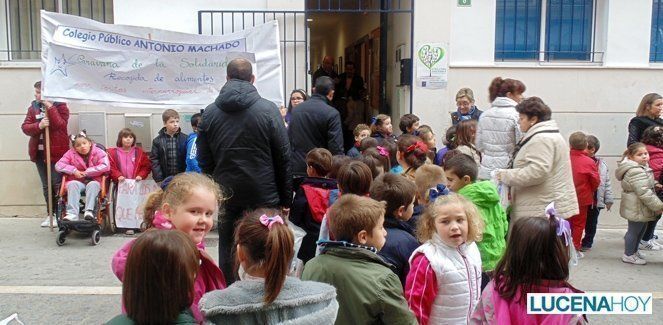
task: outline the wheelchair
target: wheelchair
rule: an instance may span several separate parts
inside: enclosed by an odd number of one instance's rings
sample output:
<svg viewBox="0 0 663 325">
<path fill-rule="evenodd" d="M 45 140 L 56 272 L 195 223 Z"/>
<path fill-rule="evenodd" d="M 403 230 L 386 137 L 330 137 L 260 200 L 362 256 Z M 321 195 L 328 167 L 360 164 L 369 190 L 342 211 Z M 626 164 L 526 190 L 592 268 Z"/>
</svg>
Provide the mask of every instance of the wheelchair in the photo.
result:
<svg viewBox="0 0 663 325">
<path fill-rule="evenodd" d="M 56 237 L 56 242 L 58 246 L 64 245 L 67 236 L 73 231 L 84 234 L 88 234 L 90 237 L 91 245 L 95 246 L 99 244 L 102 231 L 109 233 L 114 231 L 113 211 L 111 201 L 108 192 L 111 183 L 106 175 L 102 176 L 100 192 L 96 200 L 94 211 L 93 209 L 94 220 L 83 220 L 82 216 L 85 208 L 85 195 L 83 194 L 79 203 L 80 209 L 78 214 L 79 220 L 72 221 L 64 219 L 67 208 L 67 175 L 63 175 L 61 186 L 58 193 L 55 215 L 58 228 L 58 233 Z"/>
</svg>

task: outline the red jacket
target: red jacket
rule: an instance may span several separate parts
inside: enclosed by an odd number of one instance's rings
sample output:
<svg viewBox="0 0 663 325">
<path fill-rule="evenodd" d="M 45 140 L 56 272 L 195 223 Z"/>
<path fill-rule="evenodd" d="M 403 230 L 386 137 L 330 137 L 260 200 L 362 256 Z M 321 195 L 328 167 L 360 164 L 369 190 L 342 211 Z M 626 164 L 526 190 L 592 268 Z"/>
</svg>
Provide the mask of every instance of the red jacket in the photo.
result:
<svg viewBox="0 0 663 325">
<path fill-rule="evenodd" d="M 135 147 L 135 155 L 133 175 L 136 177 L 140 176 L 142 179 L 146 179 L 149 175 L 151 171 L 151 163 L 147 154 L 139 147 Z M 121 175 L 128 179 L 127 175 L 123 175 L 120 166 L 119 158 L 117 152 L 119 148 L 110 148 L 107 150 L 110 163 L 110 177 L 114 182 L 118 182 L 118 179 Z"/>
<path fill-rule="evenodd" d="M 646 145 L 646 148 L 649 154 L 650 159 L 649 162 L 649 167 L 653 170 L 654 174 L 654 178 L 657 183 L 660 179 L 661 172 L 663 171 L 663 149 L 655 146 L 650 145 Z"/>
<path fill-rule="evenodd" d="M 60 160 L 65 153 L 69 150 L 69 138 L 67 134 L 67 127 L 69 116 L 69 109 L 65 103 L 54 102 L 52 108 L 46 111 L 50 124 L 50 148 L 51 162 L 55 163 Z M 29 155 L 31 161 L 36 162 L 40 135 L 45 131 L 38 127 L 41 120 L 38 116 L 41 112 L 41 108 L 36 101 L 33 101 L 27 112 L 21 128 L 24 134 L 30 136 L 29 143 Z"/>
<path fill-rule="evenodd" d="M 600 184 L 600 176 L 598 170 L 598 168 L 593 159 L 586 155 L 585 151 L 579 150 L 571 149 L 570 156 L 574 182 L 579 206 L 586 206 L 594 204 L 594 194 Z"/>
</svg>

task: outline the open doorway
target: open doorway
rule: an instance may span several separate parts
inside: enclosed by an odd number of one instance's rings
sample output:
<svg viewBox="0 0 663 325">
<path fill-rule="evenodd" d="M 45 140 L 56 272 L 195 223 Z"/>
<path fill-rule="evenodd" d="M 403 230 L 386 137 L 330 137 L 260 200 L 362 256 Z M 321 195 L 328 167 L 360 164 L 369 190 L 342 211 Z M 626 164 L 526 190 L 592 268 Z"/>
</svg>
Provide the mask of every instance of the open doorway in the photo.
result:
<svg viewBox="0 0 663 325">
<path fill-rule="evenodd" d="M 392 115 L 392 121 L 396 121 L 402 112 L 410 112 L 410 103 L 403 101 L 403 90 L 398 86 L 408 86 L 401 81 L 401 68 L 400 59 L 409 57 L 412 40 L 412 2 L 407 0 L 399 1 L 384 0 L 350 1 L 326 1 L 308 0 L 306 8 L 307 25 L 309 32 L 309 63 L 312 86 L 317 75 L 328 75 L 336 78 L 337 84 L 333 105 L 340 113 L 343 121 L 344 137 L 346 150 L 355 143 L 351 132 L 358 123 L 370 124 L 371 118 L 379 113 Z M 362 86 L 356 86 L 360 81 Z M 408 97 L 411 96 L 408 88 Z"/>
</svg>

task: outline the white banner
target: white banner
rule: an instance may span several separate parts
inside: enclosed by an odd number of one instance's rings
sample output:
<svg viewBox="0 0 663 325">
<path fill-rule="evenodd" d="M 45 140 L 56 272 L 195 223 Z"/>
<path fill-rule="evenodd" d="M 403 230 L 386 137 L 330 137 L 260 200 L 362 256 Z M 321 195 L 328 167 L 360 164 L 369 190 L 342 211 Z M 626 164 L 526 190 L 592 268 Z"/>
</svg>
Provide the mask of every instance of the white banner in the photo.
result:
<svg viewBox="0 0 663 325">
<path fill-rule="evenodd" d="M 126 179 L 118 183 L 115 214 L 114 213 L 116 228 L 139 229 L 143 219 L 143 204 L 149 193 L 159 190 L 159 186 L 152 180 L 146 180 L 138 181 L 131 179 Z"/>
<path fill-rule="evenodd" d="M 278 28 L 277 21 L 271 21 L 253 28 L 222 36 L 209 36 L 168 31 L 142 27 L 106 24 L 80 17 L 41 11 L 42 33 L 42 66 L 43 84 L 42 96 L 51 100 L 93 102 L 122 106 L 156 106 L 171 105 L 201 107 L 213 102 L 226 80 L 226 69 L 229 61 L 241 56 L 252 62 L 256 79 L 255 86 L 263 97 L 280 105 L 283 100 L 283 90 Z"/>
</svg>

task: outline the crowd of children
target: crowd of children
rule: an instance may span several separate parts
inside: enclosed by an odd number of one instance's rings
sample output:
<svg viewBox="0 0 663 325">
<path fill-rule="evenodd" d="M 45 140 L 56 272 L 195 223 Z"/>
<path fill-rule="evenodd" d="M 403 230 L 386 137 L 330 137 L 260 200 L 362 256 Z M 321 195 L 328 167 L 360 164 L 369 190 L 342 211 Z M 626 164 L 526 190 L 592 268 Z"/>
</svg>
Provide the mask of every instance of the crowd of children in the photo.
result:
<svg viewBox="0 0 663 325">
<path fill-rule="evenodd" d="M 145 180 L 150 174 L 164 189 L 150 195 L 144 206 L 144 233 L 118 250 L 112 260 L 112 270 L 123 283 L 123 315 L 112 319 L 111 324 L 180 322 L 225 324 L 230 322 L 275 324 L 285 322 L 314 324 L 387 323 L 399 324 L 482 323 L 584 323 L 583 315 L 528 315 L 525 294 L 545 292 L 580 292 L 567 282 L 572 258 L 592 250 L 600 211 L 611 208 L 614 201 L 607 163 L 595 155 L 601 146 L 598 138 L 578 131 L 569 135 L 567 148 L 578 208 L 577 214 L 566 220 L 555 212 L 553 201 L 539 217 L 508 221 L 510 190 L 500 182 L 499 171 L 513 167 L 513 158 L 526 143 L 520 139 L 528 129 L 513 117 L 526 89 L 521 81 L 497 78 L 490 87 L 494 107 L 484 112 L 475 107 L 473 90 L 463 87 L 456 96 L 458 110 L 452 114 L 453 125 L 445 133 L 443 146 L 437 150 L 434 130 L 411 113 L 400 118 L 400 135 L 395 137 L 390 116 L 381 114 L 354 128 L 354 144 L 345 155 L 334 155 L 325 148 L 314 148 L 305 155 L 306 176 L 294 179 L 293 202 L 290 212 L 259 208 L 247 214 L 237 225 L 233 249 L 238 281 L 226 288 L 226 276 L 205 250 L 204 241 L 225 200 L 217 183 L 199 171 L 196 154 L 196 129 L 201 115 L 192 116 L 193 134 L 186 136 L 179 127 L 179 113 L 169 109 L 162 114 L 164 126 L 154 140 L 149 155 L 136 145 L 136 135 L 129 129 L 120 130 L 115 148 L 104 151 L 83 133 L 72 136 L 72 149 L 57 162 L 56 170 L 67 175 L 69 203 L 65 220 L 79 219 L 79 195 L 84 191 L 89 199 L 97 196 L 101 174 L 109 173 L 115 183 L 126 179 Z M 662 210 L 663 127 L 653 126 L 643 131 L 641 141 L 630 144 L 615 173 L 623 189 L 619 214 L 628 220 L 623 263 L 646 264 L 642 250 L 661 250 L 653 232 Z M 83 219 L 92 220 L 95 200 L 87 199 Z M 509 135 L 503 139 L 486 139 L 500 128 Z M 500 124 L 489 124 L 491 119 L 501 120 Z M 302 231 L 298 239 L 292 229 Z M 501 154 L 508 147 L 514 151 Z"/>
</svg>

